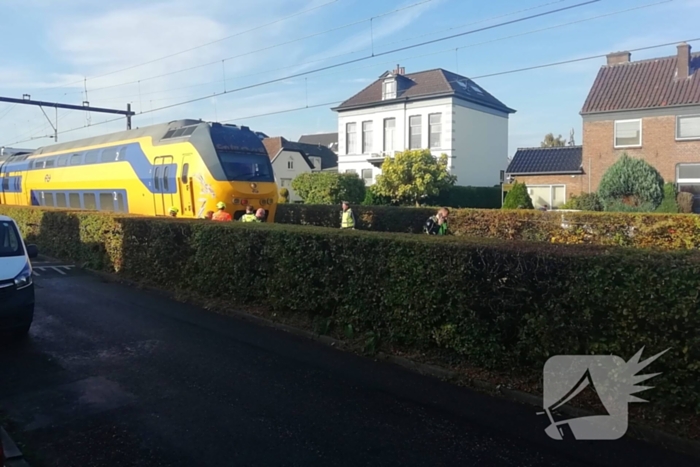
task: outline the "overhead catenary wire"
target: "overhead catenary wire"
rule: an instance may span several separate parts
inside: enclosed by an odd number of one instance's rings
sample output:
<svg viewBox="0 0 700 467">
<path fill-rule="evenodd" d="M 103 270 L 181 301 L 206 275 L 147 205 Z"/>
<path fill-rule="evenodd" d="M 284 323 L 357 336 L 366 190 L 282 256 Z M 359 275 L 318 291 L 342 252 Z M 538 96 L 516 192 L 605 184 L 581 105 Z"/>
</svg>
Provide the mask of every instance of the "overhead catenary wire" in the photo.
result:
<svg viewBox="0 0 700 467">
<path fill-rule="evenodd" d="M 606 13 L 529 31 L 456 47 L 398 59 L 400 62 L 437 55 L 449 52 L 457 52 L 463 49 L 475 47 L 524 36 L 560 28 L 629 12 L 660 5 L 674 1 L 675 0 L 664 0 L 659 2 L 651 3 Z M 231 79 L 237 79 L 264 74 L 272 72 L 311 64 L 357 53 L 358 52 L 351 52 L 283 67 L 242 75 L 234 75 Z M 210 81 L 212 82 L 202 83 L 146 93 L 144 95 L 160 94 L 177 90 L 216 84 L 220 83 L 220 81 Z M 135 97 L 135 95 L 127 95 L 108 99 L 104 99 L 104 101 L 121 100 L 126 98 Z M 192 97 L 191 93 L 189 96 L 174 97 L 170 97 L 158 99 L 153 99 L 153 101 L 160 101 L 181 98 Z M 352 69 L 357 70 L 376 67 L 376 63 L 365 66 Z M 322 74 L 322 76 L 327 76 L 334 73 Z M 392 43 L 405 42 L 406 41 L 396 41 Z M 339 73 L 347 73 L 343 71 Z"/>
<path fill-rule="evenodd" d="M 576 4 L 499 23 L 436 39 L 375 54 L 374 56 L 370 55 L 319 68 L 313 70 L 302 72 L 279 78 L 249 85 L 225 91 L 211 94 L 156 108 L 138 114 L 139 115 L 163 110 L 228 94 L 300 77 L 343 66 L 368 60 L 374 58 L 439 42 L 450 39 L 480 32 L 545 16 L 599 2 L 602 0 L 588 0 Z"/>
<path fill-rule="evenodd" d="M 579 58 L 536 65 L 532 66 L 471 77 L 472 80 L 504 75 L 555 66 L 595 59 L 604 58 L 608 54 L 597 54 Z M 227 122 L 280 114 L 337 104 L 344 101 L 336 101 L 332 102 L 276 111 L 249 116 L 239 117 L 224 120 L 221 122 Z M 629 49 L 628 52 L 637 52 L 675 45 L 682 42 L 689 43 L 700 41 L 700 37 L 685 39 L 636 48 Z M 122 118 L 115 118 L 89 125 L 92 127 L 120 120 Z M 88 126 L 83 126 L 61 131 L 65 133 L 76 131 L 86 128 Z M 4 146 L 9 146 L 25 142 L 31 140 L 17 141 Z"/>
<path fill-rule="evenodd" d="M 339 2 L 341 0 L 331 0 L 327 2 L 295 13 L 273 21 L 251 28 L 247 30 L 196 46 L 143 62 L 138 64 L 115 70 L 98 75 L 88 77 L 84 79 L 95 79 L 123 72 L 170 58 L 217 43 L 241 36 L 245 34 L 271 26 L 287 20 L 325 7 Z M 53 90 L 72 86 L 84 82 L 80 80 L 52 88 L 46 90 Z M 434 0 L 425 0 L 429 2 Z"/>
<path fill-rule="evenodd" d="M 376 15 L 372 17 L 359 20 L 319 32 L 289 40 L 229 57 L 168 72 L 157 75 L 126 82 L 94 88 L 92 92 L 101 91 L 157 79 L 205 67 L 255 54 L 298 42 L 330 33 L 368 22 L 374 19 L 393 14 L 409 9 L 417 7 L 436 0 L 421 0 L 421 1 Z M 70 92 L 63 95 L 77 94 L 79 92 Z M 552 3 L 557 3 L 569 0 L 558 0 Z"/>
</svg>

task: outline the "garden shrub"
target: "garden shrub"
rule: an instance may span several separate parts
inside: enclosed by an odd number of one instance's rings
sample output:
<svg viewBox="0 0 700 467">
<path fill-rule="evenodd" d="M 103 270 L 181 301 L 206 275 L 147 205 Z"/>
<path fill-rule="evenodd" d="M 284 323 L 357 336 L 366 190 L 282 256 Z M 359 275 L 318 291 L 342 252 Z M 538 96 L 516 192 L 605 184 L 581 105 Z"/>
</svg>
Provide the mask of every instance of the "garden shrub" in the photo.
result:
<svg viewBox="0 0 700 467">
<path fill-rule="evenodd" d="M 525 184 L 516 181 L 510 190 L 507 194 L 502 207 L 504 209 L 534 209 L 532 201 Z"/>
<path fill-rule="evenodd" d="M 662 202 L 664 195 L 664 181 L 657 169 L 643 159 L 630 157 L 624 152 L 619 160 L 606 171 L 601 180 L 598 191 L 606 211 L 631 212 L 653 212 Z"/>
<path fill-rule="evenodd" d="M 566 203 L 559 208 L 562 209 L 566 209 L 587 211 L 591 211 L 595 212 L 599 211 L 603 211 L 603 206 L 597 193 L 584 193 L 579 196 L 572 195 Z"/>
<path fill-rule="evenodd" d="M 679 208 L 680 213 L 693 213 L 693 194 L 685 192 L 680 192 L 677 196 L 677 201 Z"/>
<path fill-rule="evenodd" d="M 674 183 L 666 183 L 664 186 L 664 195 L 663 199 L 661 203 L 656 210 L 656 212 L 663 213 L 679 213 L 679 207 L 677 203 L 676 196 L 677 195 Z"/>
<path fill-rule="evenodd" d="M 697 252 L 656 252 L 585 245 L 574 246 L 377 233 L 273 224 L 218 223 L 201 220 L 138 217 L 0 206 L 0 212 L 16 218 L 29 241 L 35 241 L 43 253 L 88 264 L 103 271 L 114 271 L 128 279 L 174 291 L 188 291 L 204 298 L 224 297 L 231 305 L 256 304 L 270 307 L 278 313 L 299 312 L 332 321 L 358 335 L 382 336 L 374 341 L 407 346 L 416 351 L 443 350 L 451 361 L 505 371 L 515 367 L 537 379 L 546 360 L 553 355 L 612 354 L 628 359 L 644 346 L 646 357 L 671 349 L 649 368 L 649 373 L 662 373 L 653 380 L 654 390 L 643 395 L 659 407 L 700 413 L 700 297 L 700 258 Z"/>
</svg>

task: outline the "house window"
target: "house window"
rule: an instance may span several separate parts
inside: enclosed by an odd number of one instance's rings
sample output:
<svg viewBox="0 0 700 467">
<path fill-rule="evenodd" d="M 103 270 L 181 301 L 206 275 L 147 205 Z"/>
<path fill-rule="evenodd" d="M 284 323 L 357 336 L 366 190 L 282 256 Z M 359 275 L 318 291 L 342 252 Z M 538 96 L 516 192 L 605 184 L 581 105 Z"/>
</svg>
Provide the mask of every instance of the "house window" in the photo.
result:
<svg viewBox="0 0 700 467">
<path fill-rule="evenodd" d="M 683 139 L 700 139 L 700 114 L 695 116 L 678 116 L 677 120 L 676 139 L 682 140 Z"/>
<path fill-rule="evenodd" d="M 548 208 L 558 207 L 565 203 L 566 199 L 566 189 L 565 185 L 529 185 L 527 188 L 532 201 L 535 208 L 541 208 L 545 206 L 550 207 Z"/>
<path fill-rule="evenodd" d="M 345 172 L 345 173 L 350 174 L 357 174 L 356 170 L 354 169 L 347 169 Z"/>
<path fill-rule="evenodd" d="M 409 149 L 421 149 L 421 137 L 422 135 L 421 130 L 422 121 L 421 116 L 410 116 L 409 119 Z"/>
<path fill-rule="evenodd" d="M 362 169 L 362 177 L 366 184 L 367 183 L 372 181 L 373 173 L 372 169 Z"/>
<path fill-rule="evenodd" d="M 678 164 L 676 168 L 676 182 L 679 192 L 686 192 L 693 195 L 693 206 L 692 208 L 694 213 L 700 213 L 700 164 Z"/>
<path fill-rule="evenodd" d="M 429 117 L 429 143 L 431 149 L 441 147 L 441 136 L 442 132 L 441 119 L 441 114 L 430 114 Z"/>
<path fill-rule="evenodd" d="M 288 161 L 287 166 L 288 170 L 293 170 L 294 168 L 294 161 L 292 157 L 290 157 Z"/>
<path fill-rule="evenodd" d="M 362 144 L 363 154 L 367 154 L 371 153 L 372 149 L 372 121 L 366 121 L 362 123 Z"/>
<path fill-rule="evenodd" d="M 642 124 L 641 120 L 626 120 L 622 121 L 615 121 L 614 125 L 615 131 L 615 137 L 614 145 L 616 148 L 621 147 L 637 147 L 642 145 Z"/>
<path fill-rule="evenodd" d="M 346 154 L 352 154 L 356 153 L 357 147 L 356 136 L 356 123 L 346 123 Z"/>
<path fill-rule="evenodd" d="M 396 98 L 396 81 L 394 80 L 388 80 L 390 81 L 385 81 L 383 84 L 383 100 L 392 99 Z"/>
<path fill-rule="evenodd" d="M 281 179 L 281 187 L 286 188 L 291 188 L 292 179 L 283 179 L 285 178 Z"/>
<path fill-rule="evenodd" d="M 396 118 L 388 118 L 384 120 L 384 136 L 383 151 L 386 153 L 393 153 L 395 149 L 395 136 Z"/>
</svg>

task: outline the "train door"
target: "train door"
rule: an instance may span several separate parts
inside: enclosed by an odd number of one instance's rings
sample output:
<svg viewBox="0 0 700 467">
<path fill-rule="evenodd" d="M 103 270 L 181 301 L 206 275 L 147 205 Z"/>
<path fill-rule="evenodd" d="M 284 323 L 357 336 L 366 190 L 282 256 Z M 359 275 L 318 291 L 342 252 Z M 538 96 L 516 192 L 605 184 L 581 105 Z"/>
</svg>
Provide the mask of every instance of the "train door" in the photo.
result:
<svg viewBox="0 0 700 467">
<path fill-rule="evenodd" d="M 153 168 L 154 206 L 154 214 L 157 216 L 165 216 L 171 206 L 174 206 L 175 201 L 175 195 L 177 192 L 177 167 L 172 156 L 160 156 L 155 159 L 155 163 Z"/>
<path fill-rule="evenodd" d="M 179 191 L 181 210 L 182 216 L 190 217 L 195 215 L 194 208 L 194 196 L 192 180 L 189 173 L 191 156 L 189 153 L 182 156 L 181 172 L 179 179 Z"/>
</svg>

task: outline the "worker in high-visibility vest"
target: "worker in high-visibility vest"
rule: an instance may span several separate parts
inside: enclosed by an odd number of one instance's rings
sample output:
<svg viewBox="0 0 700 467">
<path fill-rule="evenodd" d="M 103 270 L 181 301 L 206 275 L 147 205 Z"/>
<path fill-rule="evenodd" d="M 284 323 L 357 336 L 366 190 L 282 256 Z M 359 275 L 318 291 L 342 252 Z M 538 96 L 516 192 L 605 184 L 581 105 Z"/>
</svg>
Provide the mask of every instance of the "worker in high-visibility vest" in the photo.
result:
<svg viewBox="0 0 700 467">
<path fill-rule="evenodd" d="M 217 210 L 212 216 L 212 221 L 232 221 L 232 216 L 225 211 L 226 205 L 222 201 L 217 204 Z"/>
<path fill-rule="evenodd" d="M 176 207 L 171 207 L 168 212 L 168 215 L 172 217 L 177 217 L 177 215 L 179 211 Z"/>
<path fill-rule="evenodd" d="M 254 213 L 254 208 L 251 206 L 247 206 L 246 209 L 246 213 L 241 217 L 240 221 L 243 222 L 255 222 L 258 220 L 257 219 Z"/>
<path fill-rule="evenodd" d="M 349 206 L 348 202 L 344 201 L 342 204 L 342 208 L 341 229 L 355 229 L 355 218 L 351 208 Z"/>
</svg>

